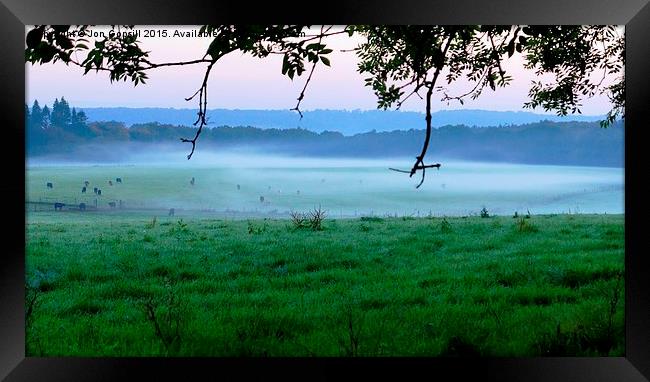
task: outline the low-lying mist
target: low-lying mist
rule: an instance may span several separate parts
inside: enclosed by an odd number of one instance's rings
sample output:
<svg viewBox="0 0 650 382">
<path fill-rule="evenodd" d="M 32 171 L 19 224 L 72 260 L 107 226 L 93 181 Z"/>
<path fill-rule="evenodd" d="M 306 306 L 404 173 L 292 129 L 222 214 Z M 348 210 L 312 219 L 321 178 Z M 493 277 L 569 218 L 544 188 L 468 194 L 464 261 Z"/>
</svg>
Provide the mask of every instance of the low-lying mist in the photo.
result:
<svg viewBox="0 0 650 382">
<path fill-rule="evenodd" d="M 515 212 L 548 213 L 582 212 L 589 213 L 624 213 L 624 168 L 503 164 L 479 162 L 464 162 L 441 158 L 430 158 L 442 164 L 441 170 L 429 169 L 422 187 L 415 189 L 422 176 L 390 171 L 389 167 L 409 170 L 414 160 L 402 157 L 380 159 L 295 157 L 276 154 L 271 150 L 250 147 L 225 150 L 208 150 L 198 145 L 192 158 L 187 161 L 190 145 L 178 144 L 171 145 L 112 145 L 84 146 L 84 152 L 64 156 L 27 158 L 27 200 L 94 205 L 100 210 L 107 209 L 111 201 L 127 209 L 175 209 L 177 213 L 189 215 L 200 212 L 235 212 L 253 215 L 287 216 L 290 210 L 304 211 L 320 206 L 333 217 L 346 217 L 363 215 L 465 215 L 477 213 L 484 207 L 493 214 L 511 214 Z M 89 182 L 88 192 L 97 187 L 103 191 L 100 197 L 90 192 L 80 193 L 84 180 Z M 97 160 L 84 160 L 92 152 Z M 123 179 L 123 183 L 114 183 L 117 177 Z M 46 183 L 53 183 L 53 189 L 46 188 Z"/>
</svg>

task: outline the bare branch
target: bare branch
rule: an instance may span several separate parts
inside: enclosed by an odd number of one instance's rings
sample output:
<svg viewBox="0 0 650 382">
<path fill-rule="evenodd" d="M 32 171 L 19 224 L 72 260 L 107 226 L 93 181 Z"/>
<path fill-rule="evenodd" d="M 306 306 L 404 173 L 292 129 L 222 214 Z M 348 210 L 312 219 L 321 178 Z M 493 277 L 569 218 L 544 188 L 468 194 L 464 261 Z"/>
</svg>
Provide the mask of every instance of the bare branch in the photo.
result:
<svg viewBox="0 0 650 382">
<path fill-rule="evenodd" d="M 429 166 L 425 165 L 423 160 L 427 152 L 431 135 L 431 128 L 432 130 L 431 121 L 432 118 L 431 113 L 431 97 L 437 80 L 440 74 L 442 68 L 441 66 L 436 68 L 436 70 L 431 81 L 425 81 L 424 84 L 428 89 L 426 96 L 426 116 L 425 116 L 427 128 L 426 129 L 426 134 L 422 150 L 419 156 L 416 157 L 416 161 L 410 172 L 410 178 L 420 169 L 422 172 L 422 178 L 420 182 L 416 187 L 417 189 L 424 183 L 425 171 Z M 453 31 L 449 35 L 442 54 L 445 57 L 453 39 L 455 34 Z M 441 167 L 438 163 L 435 167 Z"/>
<path fill-rule="evenodd" d="M 207 123 L 206 115 L 207 113 L 207 93 L 209 76 L 212 68 L 217 61 L 217 59 L 213 59 L 207 67 L 201 87 L 190 97 L 186 98 L 187 102 L 194 98 L 198 93 L 199 97 L 199 110 L 197 114 L 197 119 L 194 125 L 199 125 L 196 133 L 193 139 L 180 138 L 181 142 L 192 144 L 191 152 L 187 156 L 187 160 L 191 159 L 196 147 L 196 142 L 201 133 L 203 128 Z"/>
<path fill-rule="evenodd" d="M 293 111 L 297 111 L 299 114 L 301 119 L 304 117 L 300 109 L 300 105 L 304 97 L 306 89 L 310 82 L 315 69 L 319 61 L 318 57 L 313 64 L 308 77 L 300 94 L 297 99 L 297 103 L 295 107 L 289 110 Z M 320 37 L 318 40 L 318 44 L 320 44 L 324 35 L 324 26 L 321 26 L 321 30 Z M 330 27 L 328 30 L 332 28 Z"/>
</svg>

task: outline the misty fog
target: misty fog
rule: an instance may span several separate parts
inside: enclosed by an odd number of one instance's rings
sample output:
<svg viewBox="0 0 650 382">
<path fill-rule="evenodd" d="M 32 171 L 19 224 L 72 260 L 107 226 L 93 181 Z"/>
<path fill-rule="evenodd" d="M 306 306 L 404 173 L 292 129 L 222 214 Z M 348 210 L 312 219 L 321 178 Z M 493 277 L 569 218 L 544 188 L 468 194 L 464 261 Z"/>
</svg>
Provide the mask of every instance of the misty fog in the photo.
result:
<svg viewBox="0 0 650 382">
<path fill-rule="evenodd" d="M 100 145 L 84 148 L 102 160 L 85 162 L 75 161 L 74 156 L 26 158 L 27 200 L 61 200 L 68 203 L 96 203 L 100 208 L 110 201 L 121 201 L 125 209 L 162 209 L 175 208 L 181 216 L 199 213 L 232 213 L 239 216 L 262 215 L 287 218 L 289 210 L 306 211 L 319 206 L 328 211 L 330 217 L 351 217 L 365 215 L 417 216 L 468 215 L 477 214 L 484 206 L 491 214 L 510 215 L 516 211 L 520 213 L 624 213 L 624 168 L 526 165 L 452 161 L 442 158 L 428 159 L 442 164 L 441 170 L 431 169 L 427 171 L 425 182 L 419 189 L 415 188 L 420 179 L 420 172 L 411 179 L 407 174 L 391 171 L 387 168 L 411 169 L 413 158 L 366 159 L 352 158 L 312 158 L 271 155 L 263 150 L 245 149 L 223 151 L 201 150 L 200 144 L 191 160 L 186 159 L 190 146 L 178 145 L 161 146 Z M 86 180 L 102 189 L 102 197 L 80 193 L 80 185 Z M 109 186 L 106 181 L 118 177 L 125 179 L 123 184 Z M 46 182 L 54 182 L 53 190 L 45 190 Z M 195 178 L 195 185 L 190 184 L 190 178 Z"/>
</svg>

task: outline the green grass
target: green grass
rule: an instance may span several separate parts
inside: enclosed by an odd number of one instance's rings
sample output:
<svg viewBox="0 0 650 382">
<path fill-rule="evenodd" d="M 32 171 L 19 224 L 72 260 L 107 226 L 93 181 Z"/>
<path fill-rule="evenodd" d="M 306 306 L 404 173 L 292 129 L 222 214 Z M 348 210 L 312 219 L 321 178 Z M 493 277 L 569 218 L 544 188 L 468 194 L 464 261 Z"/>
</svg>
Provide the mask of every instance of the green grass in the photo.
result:
<svg viewBox="0 0 650 382">
<path fill-rule="evenodd" d="M 322 231 L 292 228 L 290 220 L 226 220 L 159 217 L 153 223 L 152 216 L 60 213 L 28 213 L 26 253 L 28 302 L 34 309 L 27 319 L 27 356 L 486 356 L 624 356 L 624 308 L 623 304 L 624 222 L 623 215 L 580 215 L 534 216 L 523 223 L 510 217 L 325 219 Z"/>
</svg>

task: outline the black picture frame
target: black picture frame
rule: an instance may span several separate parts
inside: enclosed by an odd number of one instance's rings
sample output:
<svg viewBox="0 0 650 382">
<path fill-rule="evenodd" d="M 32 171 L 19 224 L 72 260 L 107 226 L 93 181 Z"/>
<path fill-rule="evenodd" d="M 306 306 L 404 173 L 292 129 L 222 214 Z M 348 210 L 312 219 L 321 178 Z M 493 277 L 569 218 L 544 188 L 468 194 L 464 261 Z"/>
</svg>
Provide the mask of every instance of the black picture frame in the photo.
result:
<svg viewBox="0 0 650 382">
<path fill-rule="evenodd" d="M 643 215 L 649 210 L 643 195 L 643 170 L 648 158 L 642 139 L 645 107 L 649 105 L 650 81 L 645 71 L 650 67 L 650 7 L 647 0 L 562 0 L 528 1 L 414 0 L 358 2 L 334 1 L 311 3 L 291 3 L 269 2 L 257 5 L 240 0 L 179 2 L 168 0 L 137 2 L 125 0 L 0 0 L 0 79 L 3 88 L 1 121 L 4 146 L 0 151 L 3 167 L 3 249 L 0 254 L 0 377 L 10 381 L 43 381 L 156 379 L 174 377 L 192 380 L 202 374 L 209 379 L 266 379 L 335 380 L 347 378 L 408 380 L 417 375 L 433 380 L 445 375 L 458 379 L 466 378 L 509 381 L 647 381 L 650 377 L 650 278 L 644 274 L 647 270 Z M 25 358 L 24 313 L 24 226 L 25 212 L 19 201 L 25 196 L 24 129 L 25 72 L 24 53 L 25 26 L 37 24 L 116 24 L 157 25 L 256 23 L 295 23 L 299 23 L 427 24 L 614 24 L 626 26 L 626 70 L 625 205 L 626 274 L 625 283 L 626 357 L 502 358 L 454 359 L 441 358 L 327 359 L 151 358 Z"/>
</svg>

